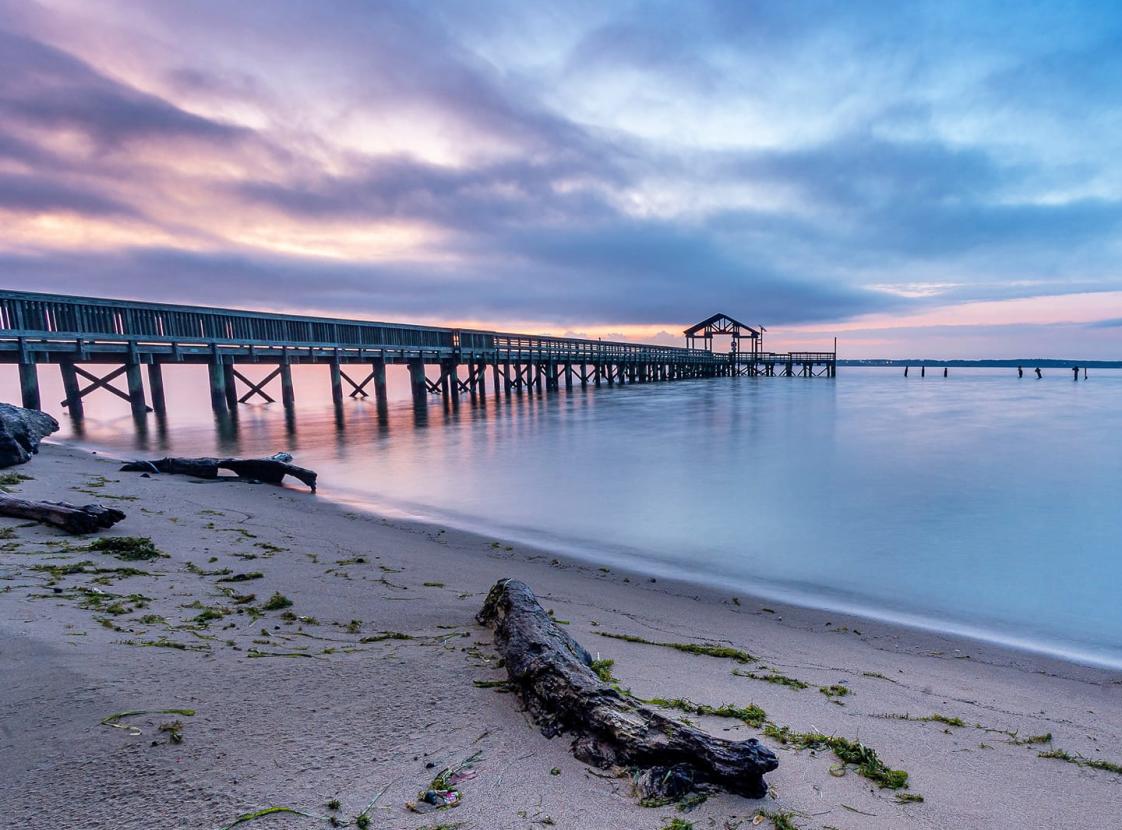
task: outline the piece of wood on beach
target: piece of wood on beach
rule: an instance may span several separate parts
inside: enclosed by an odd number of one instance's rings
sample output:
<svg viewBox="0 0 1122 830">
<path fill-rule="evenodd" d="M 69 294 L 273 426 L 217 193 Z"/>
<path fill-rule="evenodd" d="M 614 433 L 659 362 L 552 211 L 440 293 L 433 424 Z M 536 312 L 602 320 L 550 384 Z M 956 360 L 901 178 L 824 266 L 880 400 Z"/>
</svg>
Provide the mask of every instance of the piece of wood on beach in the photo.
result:
<svg viewBox="0 0 1122 830">
<path fill-rule="evenodd" d="M 72 534 L 85 534 L 109 528 L 126 517 L 122 511 L 97 504 L 83 505 L 74 505 L 64 502 L 32 501 L 0 494 L 0 515 L 8 517 L 27 519 L 46 523 L 59 527 Z"/>
<path fill-rule="evenodd" d="M 314 493 L 317 482 L 317 472 L 291 464 L 292 456 L 286 453 L 277 453 L 267 458 L 250 459 L 201 457 L 196 458 L 170 457 L 153 460 L 138 460 L 125 463 L 120 469 L 127 472 L 141 472 L 186 475 L 204 479 L 217 479 L 221 470 L 229 470 L 239 478 L 279 485 L 286 476 L 292 476 L 308 486 Z"/>
<path fill-rule="evenodd" d="M 631 771 L 639 797 L 650 804 L 677 800 L 693 789 L 718 787 L 751 798 L 762 798 L 768 790 L 762 776 L 778 767 L 777 756 L 757 740 L 734 741 L 718 738 L 662 715 L 600 680 L 591 668 L 592 656 L 553 621 L 525 583 L 505 578 L 492 588 L 476 620 L 493 629 L 496 648 L 503 658 L 512 684 L 546 738 L 569 732 L 574 736 L 572 751 L 578 759 L 598 768 Z"/>
</svg>

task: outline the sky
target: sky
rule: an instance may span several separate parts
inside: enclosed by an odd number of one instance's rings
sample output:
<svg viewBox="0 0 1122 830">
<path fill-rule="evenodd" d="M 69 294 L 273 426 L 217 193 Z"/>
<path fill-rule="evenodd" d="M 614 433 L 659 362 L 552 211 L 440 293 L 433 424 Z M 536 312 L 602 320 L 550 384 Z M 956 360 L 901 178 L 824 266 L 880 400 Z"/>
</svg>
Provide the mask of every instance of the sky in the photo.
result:
<svg viewBox="0 0 1122 830">
<path fill-rule="evenodd" d="M 0 287 L 65 293 L 678 343 L 682 328 L 717 311 L 767 327 L 770 348 L 825 348 L 836 335 L 842 357 L 1122 357 L 1122 8 L 1101 2 L 705 2 L 495 0 L 400 2 L 101 2 L 97 0 L 0 0 Z"/>
</svg>

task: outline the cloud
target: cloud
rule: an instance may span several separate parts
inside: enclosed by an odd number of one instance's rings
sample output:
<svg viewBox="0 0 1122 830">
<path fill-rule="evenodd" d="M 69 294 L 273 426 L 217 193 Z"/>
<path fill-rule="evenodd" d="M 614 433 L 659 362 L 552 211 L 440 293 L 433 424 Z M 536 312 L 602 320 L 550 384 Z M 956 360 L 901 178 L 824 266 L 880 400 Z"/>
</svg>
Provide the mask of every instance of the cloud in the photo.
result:
<svg viewBox="0 0 1122 830">
<path fill-rule="evenodd" d="M 530 5 L 491 0 L 467 7 L 412 2 L 256 5 L 219 3 L 45 7 L 1 2 L 9 31 L 0 33 L 0 213 L 21 231 L 0 244 L 7 275 L 21 284 L 205 303 L 254 305 L 415 319 L 538 320 L 565 327 L 683 323 L 720 311 L 780 326 L 999 299 L 1118 289 L 1122 213 L 1117 62 L 1111 51 L 1122 15 L 1031 7 L 1012 15 L 998 4 L 885 6 L 881 3 Z M 1084 117 L 1073 130 L 1072 89 Z M 49 235 L 28 218 L 51 216 Z"/>
<path fill-rule="evenodd" d="M 136 215 L 132 208 L 100 193 L 95 189 L 72 187 L 58 182 L 44 181 L 43 177 L 0 173 L 0 209 L 13 209 L 21 212 L 38 213 L 54 210 L 92 215 L 132 217 Z"/>
<path fill-rule="evenodd" d="M 188 113 L 156 97 L 125 87 L 100 74 L 84 62 L 40 42 L 0 30 L 0 115 L 28 126 L 54 130 L 75 129 L 86 135 L 104 149 L 119 149 L 136 139 L 176 140 L 180 139 L 235 140 L 241 131 L 234 127 Z"/>
</svg>

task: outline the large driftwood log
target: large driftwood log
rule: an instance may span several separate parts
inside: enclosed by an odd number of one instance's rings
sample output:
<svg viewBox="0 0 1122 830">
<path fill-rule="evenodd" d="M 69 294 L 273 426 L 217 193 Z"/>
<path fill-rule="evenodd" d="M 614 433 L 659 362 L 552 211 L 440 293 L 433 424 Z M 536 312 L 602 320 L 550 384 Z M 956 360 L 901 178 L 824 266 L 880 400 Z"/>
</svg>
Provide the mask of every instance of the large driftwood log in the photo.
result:
<svg viewBox="0 0 1122 830">
<path fill-rule="evenodd" d="M 111 527 L 116 523 L 124 519 L 125 515 L 122 511 L 96 504 L 78 506 L 62 502 L 32 501 L 4 495 L 0 495 L 0 515 L 16 518 L 23 518 L 48 523 L 61 528 L 72 534 L 84 534 Z"/>
<path fill-rule="evenodd" d="M 184 458 L 170 457 L 154 460 L 143 460 L 128 462 L 121 467 L 121 471 L 160 473 L 186 475 L 207 479 L 217 478 L 221 469 L 233 472 L 238 478 L 251 479 L 279 485 L 286 476 L 292 476 L 307 485 L 314 493 L 316 489 L 317 472 L 291 464 L 291 454 L 278 453 L 268 458 L 252 459 L 203 457 L 197 458 Z"/>
<path fill-rule="evenodd" d="M 567 732 L 575 735 L 572 749 L 577 758 L 598 768 L 625 767 L 634 770 L 641 794 L 648 798 L 678 798 L 697 785 L 717 786 L 746 797 L 762 798 L 768 790 L 762 775 L 777 768 L 777 756 L 755 739 L 732 741 L 714 737 L 664 716 L 600 680 L 591 669 L 592 658 L 586 650 L 556 625 L 523 582 L 502 579 L 491 590 L 476 620 L 494 629 L 495 642 L 513 685 L 547 738 Z"/>
<path fill-rule="evenodd" d="M 59 424 L 52 416 L 38 410 L 24 408 L 5 403 L 0 403 L 0 468 L 25 463 L 37 452 L 41 439 L 59 429 Z"/>
</svg>

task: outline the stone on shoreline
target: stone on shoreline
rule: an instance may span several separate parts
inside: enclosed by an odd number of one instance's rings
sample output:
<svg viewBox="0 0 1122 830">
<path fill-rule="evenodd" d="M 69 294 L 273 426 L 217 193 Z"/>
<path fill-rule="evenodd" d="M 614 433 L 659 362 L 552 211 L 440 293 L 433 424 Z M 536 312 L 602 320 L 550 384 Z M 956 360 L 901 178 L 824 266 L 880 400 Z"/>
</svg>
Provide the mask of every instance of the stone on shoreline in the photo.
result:
<svg viewBox="0 0 1122 830">
<path fill-rule="evenodd" d="M 59 429 L 59 424 L 53 417 L 39 410 L 28 409 L 10 404 L 0 402 L 0 469 L 25 463 L 37 452 L 41 440 Z"/>
</svg>

